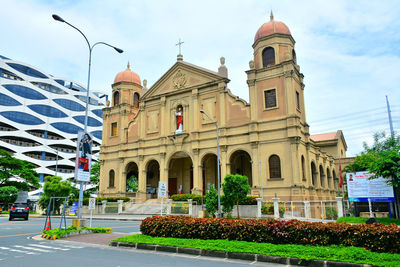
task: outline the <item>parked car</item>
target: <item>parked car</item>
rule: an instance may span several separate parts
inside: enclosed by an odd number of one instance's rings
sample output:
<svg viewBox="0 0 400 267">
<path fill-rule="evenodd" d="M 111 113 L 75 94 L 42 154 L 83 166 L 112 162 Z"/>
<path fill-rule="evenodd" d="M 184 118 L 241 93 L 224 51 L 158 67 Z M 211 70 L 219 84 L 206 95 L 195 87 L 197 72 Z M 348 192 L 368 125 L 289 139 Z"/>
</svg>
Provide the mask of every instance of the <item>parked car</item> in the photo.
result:
<svg viewBox="0 0 400 267">
<path fill-rule="evenodd" d="M 26 220 L 28 220 L 29 216 L 29 207 L 27 203 L 16 203 L 12 205 L 9 211 L 9 219 L 10 221 L 14 219 L 15 218 L 23 218 Z"/>
</svg>

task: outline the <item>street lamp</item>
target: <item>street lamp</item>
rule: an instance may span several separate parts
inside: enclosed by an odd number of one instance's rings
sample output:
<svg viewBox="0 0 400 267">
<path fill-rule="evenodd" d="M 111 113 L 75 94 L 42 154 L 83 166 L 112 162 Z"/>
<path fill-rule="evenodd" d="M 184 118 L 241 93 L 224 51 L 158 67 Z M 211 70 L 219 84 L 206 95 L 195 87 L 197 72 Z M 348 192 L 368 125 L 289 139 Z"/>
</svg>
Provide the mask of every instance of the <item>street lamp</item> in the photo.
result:
<svg viewBox="0 0 400 267">
<path fill-rule="evenodd" d="M 91 57 L 92 51 L 95 46 L 99 44 L 102 44 L 110 47 L 117 51 L 118 53 L 122 53 L 124 51 L 121 49 L 111 45 L 104 42 L 98 42 L 94 43 L 91 47 L 90 43 L 87 38 L 83 33 L 83 32 L 76 27 L 66 21 L 59 16 L 55 14 L 52 15 L 52 16 L 54 20 L 64 23 L 65 23 L 75 29 L 84 37 L 89 49 L 89 54 L 88 75 L 87 85 L 86 104 L 85 116 L 84 125 L 84 133 L 87 133 L 88 116 L 89 102 L 89 89 L 90 85 L 91 63 Z M 78 207 L 79 205 L 78 219 L 82 219 L 82 210 L 83 190 L 83 186 L 84 182 L 82 180 L 80 183 L 79 202 Z"/>
<path fill-rule="evenodd" d="M 218 217 L 221 217 L 221 203 L 220 198 L 221 200 L 220 191 L 220 170 L 219 147 L 219 131 L 218 122 L 219 121 L 215 120 L 216 129 L 217 139 L 217 182 L 218 200 Z M 200 110 L 200 113 L 204 114 L 206 116 L 212 121 L 214 120 L 203 110 Z"/>
</svg>

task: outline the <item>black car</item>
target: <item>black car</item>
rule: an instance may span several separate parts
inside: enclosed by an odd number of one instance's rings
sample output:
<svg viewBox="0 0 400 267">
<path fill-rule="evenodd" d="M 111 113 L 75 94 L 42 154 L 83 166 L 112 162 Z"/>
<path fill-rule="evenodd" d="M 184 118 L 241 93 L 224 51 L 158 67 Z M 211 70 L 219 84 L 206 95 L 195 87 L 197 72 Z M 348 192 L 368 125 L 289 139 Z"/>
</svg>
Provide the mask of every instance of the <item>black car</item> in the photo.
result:
<svg viewBox="0 0 400 267">
<path fill-rule="evenodd" d="M 29 214 L 29 207 L 27 203 L 16 203 L 12 205 L 10 209 L 9 218 L 10 221 L 14 219 L 15 218 L 23 218 L 26 220 L 28 220 Z"/>
</svg>

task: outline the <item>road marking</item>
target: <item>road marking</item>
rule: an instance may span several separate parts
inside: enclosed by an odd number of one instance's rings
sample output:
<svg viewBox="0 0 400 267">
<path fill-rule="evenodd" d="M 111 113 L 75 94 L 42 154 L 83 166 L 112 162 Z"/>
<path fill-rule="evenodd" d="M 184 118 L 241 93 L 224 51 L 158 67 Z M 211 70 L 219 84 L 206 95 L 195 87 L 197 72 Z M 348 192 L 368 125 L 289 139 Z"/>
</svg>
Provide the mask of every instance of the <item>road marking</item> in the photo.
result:
<svg viewBox="0 0 400 267">
<path fill-rule="evenodd" d="M 0 247 L 0 249 L 1 249 L 9 251 L 21 253 L 33 255 L 38 254 L 33 252 L 27 251 L 19 250 L 6 247 Z"/>
<path fill-rule="evenodd" d="M 51 251 L 37 248 L 28 247 L 26 246 L 14 245 L 14 247 L 25 249 L 36 251 L 43 252 L 49 252 Z"/>
<path fill-rule="evenodd" d="M 79 249 L 83 248 L 85 247 L 78 246 L 66 245 L 62 244 L 61 246 L 68 248 Z"/>
<path fill-rule="evenodd" d="M 0 236 L 0 238 L 5 237 L 21 236 L 30 235 L 34 235 L 39 234 L 42 232 L 38 232 L 36 233 L 28 233 L 20 234 L 10 235 L 6 235 Z"/>
<path fill-rule="evenodd" d="M 42 248 L 45 248 L 57 250 L 61 250 L 66 251 L 71 249 L 63 248 L 53 247 L 47 246 L 36 244 L 30 244 L 28 245 Z"/>
</svg>

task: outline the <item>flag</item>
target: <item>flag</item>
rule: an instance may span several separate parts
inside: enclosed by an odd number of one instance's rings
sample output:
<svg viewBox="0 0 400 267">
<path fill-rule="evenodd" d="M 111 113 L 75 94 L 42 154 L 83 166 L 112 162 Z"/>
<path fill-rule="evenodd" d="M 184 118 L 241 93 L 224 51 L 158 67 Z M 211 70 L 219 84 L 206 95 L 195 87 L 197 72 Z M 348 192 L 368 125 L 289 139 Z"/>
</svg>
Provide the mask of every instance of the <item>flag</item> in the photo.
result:
<svg viewBox="0 0 400 267">
<path fill-rule="evenodd" d="M 339 177 L 340 175 L 339 182 L 339 187 L 342 187 L 343 185 L 342 169 L 341 164 L 341 159 L 339 156 Z"/>
</svg>

